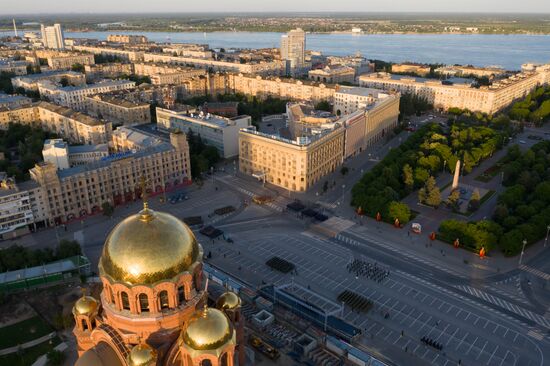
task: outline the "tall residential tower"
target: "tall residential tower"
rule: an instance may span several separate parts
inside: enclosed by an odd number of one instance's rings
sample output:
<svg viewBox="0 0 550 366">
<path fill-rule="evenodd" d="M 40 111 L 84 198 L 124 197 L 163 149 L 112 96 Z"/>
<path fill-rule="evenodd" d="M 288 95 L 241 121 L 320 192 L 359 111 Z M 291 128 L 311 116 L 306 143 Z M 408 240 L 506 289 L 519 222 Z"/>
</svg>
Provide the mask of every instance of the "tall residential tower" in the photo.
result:
<svg viewBox="0 0 550 366">
<path fill-rule="evenodd" d="M 305 33 L 300 27 L 289 32 L 281 37 L 281 58 L 287 61 L 287 67 L 292 71 L 298 69 L 303 68 L 305 63 L 305 54 L 306 40 Z"/>
<path fill-rule="evenodd" d="M 42 23 L 41 28 L 42 41 L 45 48 L 55 49 L 59 50 L 64 49 L 65 45 L 63 32 L 60 24 L 54 24 L 53 26 L 45 27 Z"/>
</svg>

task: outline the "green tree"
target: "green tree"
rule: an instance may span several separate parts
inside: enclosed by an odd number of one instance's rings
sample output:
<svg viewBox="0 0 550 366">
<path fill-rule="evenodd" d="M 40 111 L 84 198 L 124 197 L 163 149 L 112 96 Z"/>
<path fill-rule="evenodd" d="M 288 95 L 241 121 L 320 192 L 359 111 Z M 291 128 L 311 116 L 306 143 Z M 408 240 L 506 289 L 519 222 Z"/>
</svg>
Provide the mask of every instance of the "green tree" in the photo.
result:
<svg viewBox="0 0 550 366">
<path fill-rule="evenodd" d="M 61 78 L 59 83 L 60 83 L 62 87 L 67 87 L 69 85 L 69 81 L 67 77 L 66 78 L 65 76 Z"/>
<path fill-rule="evenodd" d="M 460 197 L 460 191 L 457 189 L 453 189 L 455 190 L 452 190 L 448 197 L 446 202 L 448 206 L 454 210 L 457 210 L 458 208 L 458 204 Z"/>
<path fill-rule="evenodd" d="M 72 65 L 71 70 L 75 72 L 85 73 L 85 66 L 79 63 L 76 63 Z"/>
<path fill-rule="evenodd" d="M 349 171 L 349 168 L 345 166 L 342 166 L 340 170 L 340 172 L 342 175 L 346 175 Z"/>
<path fill-rule="evenodd" d="M 406 163 L 403 167 L 403 174 L 402 172 L 403 183 L 407 192 L 408 193 L 409 193 L 413 190 L 414 186 L 414 180 L 413 171 L 410 165 Z"/>
<path fill-rule="evenodd" d="M 470 198 L 468 205 L 469 210 L 471 211 L 475 211 L 479 209 L 480 203 L 480 198 L 481 200 L 480 194 L 478 189 L 474 189 L 474 190 Z"/>
<path fill-rule="evenodd" d="M 318 110 L 326 111 L 331 112 L 332 110 L 332 108 L 329 102 L 325 100 L 319 102 L 315 105 L 315 109 Z"/>
<path fill-rule="evenodd" d="M 419 190 L 419 201 L 433 207 L 438 207 L 441 202 L 441 194 L 439 188 L 437 187 L 435 178 L 431 175 L 426 181 L 424 187 Z"/>
<path fill-rule="evenodd" d="M 386 217 L 390 218 L 393 220 L 398 219 L 401 224 L 404 224 L 410 221 L 411 213 L 410 209 L 408 205 L 397 201 L 393 201 L 388 204 Z"/>
<path fill-rule="evenodd" d="M 107 202 L 103 202 L 101 206 L 102 208 L 103 214 L 110 217 L 112 216 L 114 212 L 114 207 L 110 204 L 112 203 L 105 201 Z"/>
</svg>

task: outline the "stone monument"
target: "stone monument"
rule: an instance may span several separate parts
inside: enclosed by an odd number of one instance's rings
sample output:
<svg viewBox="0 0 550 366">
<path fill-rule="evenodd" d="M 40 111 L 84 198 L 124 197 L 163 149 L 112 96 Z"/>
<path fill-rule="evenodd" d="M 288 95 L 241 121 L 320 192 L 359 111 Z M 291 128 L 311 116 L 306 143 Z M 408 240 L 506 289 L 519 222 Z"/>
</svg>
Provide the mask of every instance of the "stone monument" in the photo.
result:
<svg viewBox="0 0 550 366">
<path fill-rule="evenodd" d="M 458 188 L 459 178 L 461 165 L 461 161 L 459 159 L 456 163 L 456 164 L 453 181 L 452 186 L 452 190 L 454 190 Z"/>
</svg>

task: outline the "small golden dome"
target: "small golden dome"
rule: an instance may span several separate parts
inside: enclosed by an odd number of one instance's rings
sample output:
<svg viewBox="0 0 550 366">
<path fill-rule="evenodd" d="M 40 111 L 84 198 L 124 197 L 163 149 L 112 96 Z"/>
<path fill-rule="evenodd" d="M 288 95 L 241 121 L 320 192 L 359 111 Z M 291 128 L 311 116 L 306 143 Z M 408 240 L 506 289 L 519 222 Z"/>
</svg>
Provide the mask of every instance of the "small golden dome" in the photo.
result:
<svg viewBox="0 0 550 366">
<path fill-rule="evenodd" d="M 221 295 L 217 300 L 216 303 L 216 307 L 221 310 L 228 309 L 235 309 L 241 306 L 241 300 L 239 296 L 235 293 L 231 291 L 227 291 Z"/>
<path fill-rule="evenodd" d="M 140 344 L 133 347 L 130 352 L 127 358 L 128 364 L 130 366 L 152 366 L 156 364 L 157 358 L 157 352 L 147 344 Z"/>
<path fill-rule="evenodd" d="M 232 338 L 233 332 L 232 326 L 227 316 L 222 312 L 214 308 L 205 307 L 204 309 L 196 311 L 191 317 L 186 327 L 183 331 L 182 336 L 183 342 L 190 347 L 196 350 L 214 350 L 223 345 Z"/>
<path fill-rule="evenodd" d="M 156 212 L 145 207 L 142 211 L 123 220 L 110 233 L 105 243 L 99 265 L 100 275 L 111 277 L 113 280 L 133 284 L 152 284 L 161 280 L 167 280 L 188 269 L 199 257 L 199 246 L 193 233 L 182 221 L 167 213 Z"/>
<path fill-rule="evenodd" d="M 82 315 L 89 315 L 91 314 L 98 309 L 99 305 L 99 302 L 94 298 L 90 296 L 87 296 L 83 295 L 82 297 L 77 300 L 74 306 L 74 310 L 77 314 Z"/>
</svg>

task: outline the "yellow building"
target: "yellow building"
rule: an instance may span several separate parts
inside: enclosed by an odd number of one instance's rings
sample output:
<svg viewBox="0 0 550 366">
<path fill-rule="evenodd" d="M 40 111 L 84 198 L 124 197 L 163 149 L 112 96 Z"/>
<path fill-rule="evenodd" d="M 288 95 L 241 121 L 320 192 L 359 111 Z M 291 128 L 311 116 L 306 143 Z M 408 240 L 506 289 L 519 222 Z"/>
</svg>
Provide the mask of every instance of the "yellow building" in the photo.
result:
<svg viewBox="0 0 550 366">
<path fill-rule="evenodd" d="M 31 179 L 39 184 L 43 190 L 50 223 L 59 223 L 99 212 L 105 202 L 116 205 L 133 200 L 139 196 L 139 180 L 141 176 L 145 176 L 153 192 L 162 192 L 166 189 L 183 184 L 191 179 L 189 148 L 185 134 L 170 134 L 170 143 L 162 143 L 145 150 L 114 155 L 100 161 L 59 171 L 53 163 L 40 163 L 30 170 Z"/>
<path fill-rule="evenodd" d="M 279 137 L 258 132 L 252 128 L 246 129 L 241 129 L 239 136 L 239 168 L 242 173 L 252 175 L 273 184 L 287 189 L 291 191 L 305 191 L 327 174 L 334 171 L 343 162 L 344 142 L 344 128 L 336 126 L 334 130 L 324 130 L 321 134 L 309 137 L 302 137 L 295 140 L 290 140 Z"/>
<path fill-rule="evenodd" d="M 393 64 L 392 67 L 392 72 L 397 73 L 413 73 L 422 76 L 428 75 L 431 71 L 430 66 L 419 64 L 403 63 L 401 64 Z"/>
<path fill-rule="evenodd" d="M 15 109 L 6 109 L 0 110 L 0 129 L 7 129 L 10 122 L 26 124 L 40 127 L 48 131 L 53 132 L 63 137 L 72 143 L 93 144 L 100 144 L 109 142 L 112 131 L 112 123 L 92 117 L 65 107 L 46 102 L 40 102 L 35 104 Z"/>
<path fill-rule="evenodd" d="M 102 94 L 86 97 L 87 107 L 87 111 L 90 115 L 107 119 L 119 124 L 130 125 L 149 123 L 151 122 L 150 104 L 144 103 L 137 103 L 118 97 Z"/>
<path fill-rule="evenodd" d="M 325 83 L 334 84 L 346 82 L 349 83 L 353 83 L 355 80 L 355 69 L 351 67 L 336 65 L 335 66 L 329 65 L 322 69 L 312 70 L 308 72 L 308 78 L 311 80 Z"/>
</svg>

